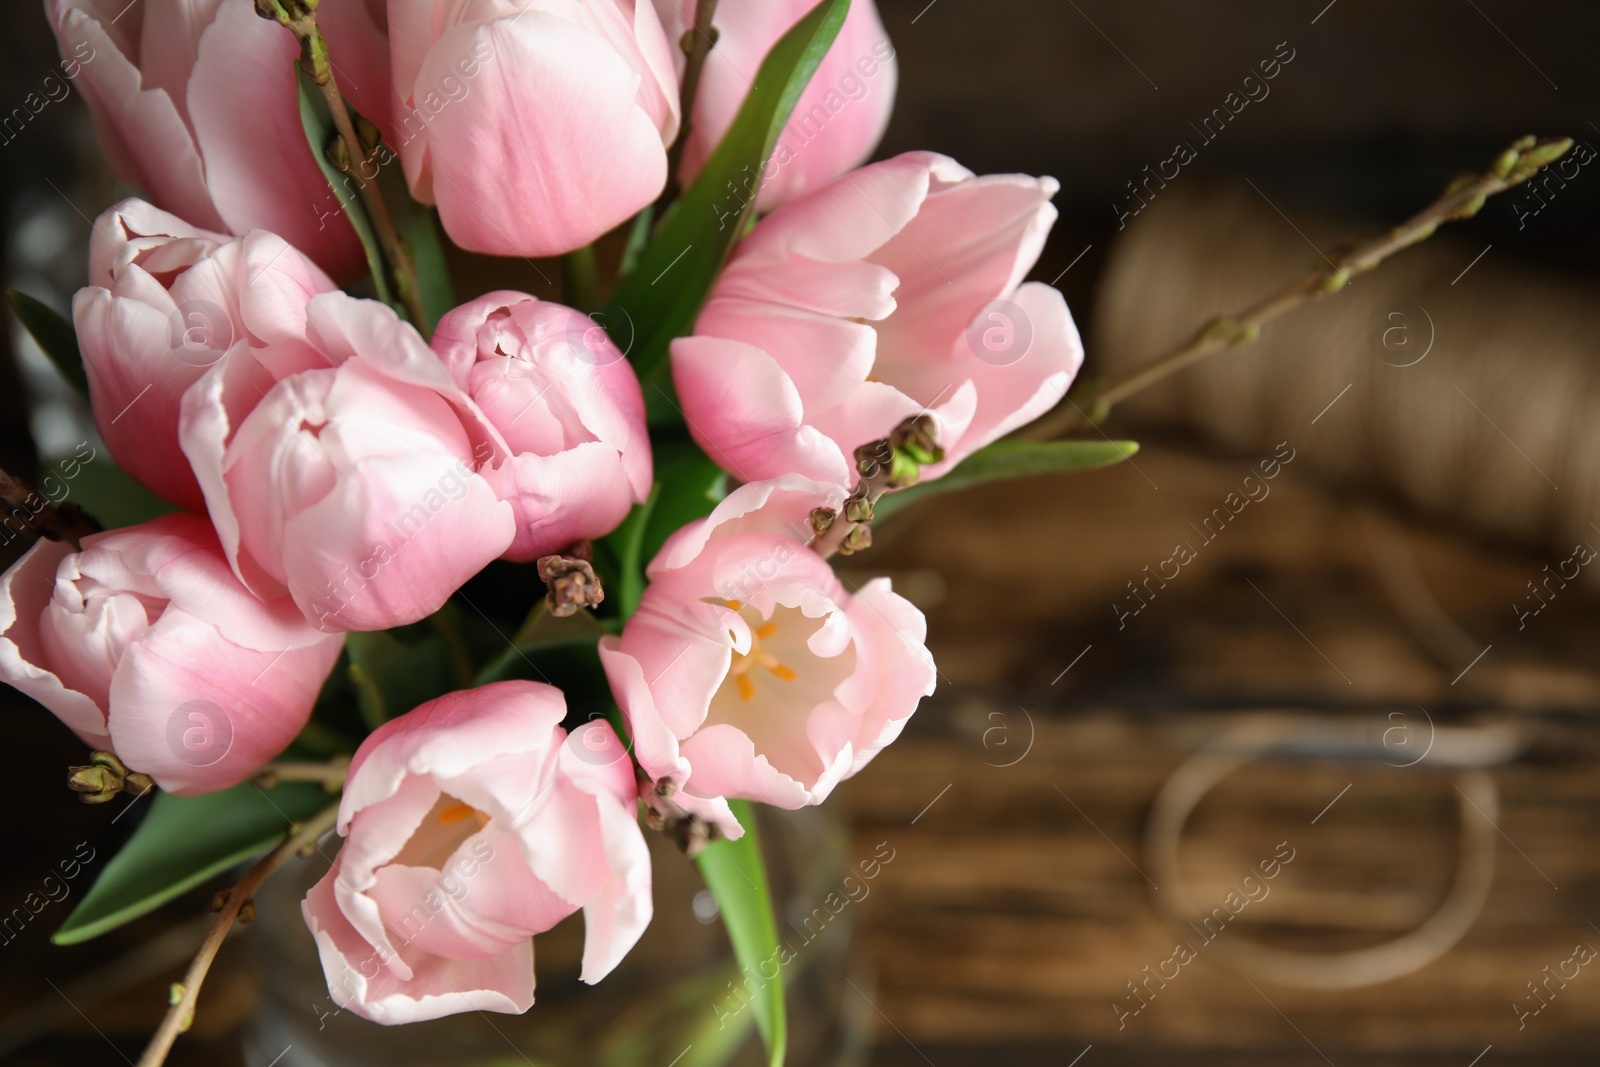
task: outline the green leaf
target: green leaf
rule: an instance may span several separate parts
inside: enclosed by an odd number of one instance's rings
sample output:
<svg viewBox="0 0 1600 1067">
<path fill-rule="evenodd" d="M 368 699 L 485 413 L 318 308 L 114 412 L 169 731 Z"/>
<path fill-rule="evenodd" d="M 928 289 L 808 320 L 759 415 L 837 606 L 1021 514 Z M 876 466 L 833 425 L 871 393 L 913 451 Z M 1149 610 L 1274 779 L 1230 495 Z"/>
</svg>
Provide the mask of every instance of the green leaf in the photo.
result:
<svg viewBox="0 0 1600 1067">
<path fill-rule="evenodd" d="M 669 537 L 681 527 L 710 513 L 726 494 L 727 475 L 689 440 L 668 440 L 655 443 L 655 482 L 650 499 L 634 508 L 616 530 L 600 542 L 597 564 L 606 563 L 607 598 L 616 602 L 621 619 L 627 620 L 637 608 L 646 584 L 644 569 Z"/>
<path fill-rule="evenodd" d="M 661 488 L 660 498 L 651 514 L 640 547 L 640 562 L 647 565 L 659 551 L 667 539 L 682 526 L 709 514 L 728 493 L 726 473 L 691 441 L 666 441 L 657 444 L 655 450 L 655 473 Z"/>
<path fill-rule="evenodd" d="M 76 476 L 66 481 L 68 495 L 66 499 L 79 505 L 106 529 L 115 529 L 140 523 L 178 510 L 175 506 L 157 496 L 136 482 L 112 462 L 109 456 L 102 452 L 90 461 L 78 466 Z M 56 462 L 55 469 L 64 471 L 66 460 Z"/>
<path fill-rule="evenodd" d="M 18 290 L 8 289 L 6 295 L 16 315 L 32 337 L 69 385 L 81 396 L 88 398 L 88 385 L 73 324 L 45 304 Z"/>
<path fill-rule="evenodd" d="M 1135 454 L 1139 448 L 1137 442 L 1127 441 L 999 441 L 978 450 L 941 478 L 886 495 L 877 502 L 875 519 L 881 519 L 929 497 L 993 481 L 1067 471 L 1096 469 L 1116 464 Z"/>
<path fill-rule="evenodd" d="M 647 205 L 631 221 L 623 252 L 618 269 L 618 278 L 625 277 L 633 272 L 648 243 L 654 219 L 654 205 Z"/>
<path fill-rule="evenodd" d="M 452 691 L 458 687 L 454 651 L 440 634 L 420 625 L 399 631 L 353 632 L 346 636 L 346 651 L 349 659 L 348 676 L 354 689 L 363 720 L 370 730 L 411 710 L 422 703 Z"/>
<path fill-rule="evenodd" d="M 52 939 L 55 944 L 68 945 L 86 941 L 149 912 L 173 898 L 283 841 L 292 821 L 305 820 L 334 801 L 319 785 L 289 782 L 264 791 L 247 783 L 201 797 L 184 798 L 158 792 L 148 802 L 150 809 L 132 837 L 106 865 L 91 888 Z"/>
<path fill-rule="evenodd" d="M 753 1007 L 772 1067 L 782 1067 L 786 1049 L 786 1015 L 777 929 L 752 806 L 747 801 L 730 801 L 734 813 L 746 831 L 738 841 L 720 839 L 710 842 L 694 861 L 718 905 L 742 973 L 754 983 L 766 983 L 754 992 Z M 776 975 L 769 981 L 760 965 L 769 960 Z"/>
<path fill-rule="evenodd" d="M 606 548 L 616 564 L 611 576 L 614 587 L 606 590 L 608 599 L 615 598 L 622 619 L 631 617 L 641 600 L 646 582 L 643 570 L 646 561 L 642 553 L 645 536 L 653 513 L 662 494 L 663 483 L 658 479 L 646 501 L 634 507 L 616 530 L 604 539 Z"/>
<path fill-rule="evenodd" d="M 401 183 L 404 199 L 390 197 L 389 204 L 399 203 L 405 205 L 395 211 L 397 231 L 410 250 L 416 271 L 421 302 L 426 321 L 417 325 L 424 338 L 431 339 L 434 327 L 442 316 L 455 306 L 454 294 L 436 224 L 433 210 L 413 202 Z"/>
<path fill-rule="evenodd" d="M 652 423 L 678 421 L 665 359 L 670 341 L 689 332 L 716 276 L 753 209 L 758 180 L 799 97 L 834 40 L 847 13 L 850 0 L 824 0 L 778 41 L 767 55 L 736 118 L 703 169 L 613 297 L 605 323 L 632 322 L 631 344 L 625 346 L 644 386 Z M 729 191 L 751 181 L 748 195 L 739 198 Z"/>
<path fill-rule="evenodd" d="M 296 62 L 301 121 L 314 158 L 342 207 L 342 214 L 354 228 L 364 251 L 378 298 L 404 314 L 404 308 L 398 303 L 390 286 L 382 252 L 358 191 L 351 184 L 351 178 L 343 173 L 327 158 L 326 149 L 338 136 L 326 103 L 316 85 Z"/>
<path fill-rule="evenodd" d="M 378 178 L 380 191 L 388 207 L 397 232 L 410 253 L 416 272 L 420 299 L 426 322 L 414 324 L 425 338 L 431 338 L 434 327 L 442 316 L 455 306 L 454 294 L 437 227 L 434 210 L 413 200 L 401 169 L 397 162 L 380 168 Z M 403 305 L 399 309 L 403 318 L 408 315 Z M 391 154 L 390 161 L 399 158 Z"/>
<path fill-rule="evenodd" d="M 564 619 L 550 615 L 541 601 L 506 647 L 478 672 L 473 684 L 481 685 L 513 678 L 528 677 L 556 684 L 550 674 L 562 674 L 558 664 L 545 662 L 547 658 L 573 661 L 583 657 L 573 655 L 587 646 L 592 651 L 605 631 L 590 611 L 580 611 Z"/>
</svg>

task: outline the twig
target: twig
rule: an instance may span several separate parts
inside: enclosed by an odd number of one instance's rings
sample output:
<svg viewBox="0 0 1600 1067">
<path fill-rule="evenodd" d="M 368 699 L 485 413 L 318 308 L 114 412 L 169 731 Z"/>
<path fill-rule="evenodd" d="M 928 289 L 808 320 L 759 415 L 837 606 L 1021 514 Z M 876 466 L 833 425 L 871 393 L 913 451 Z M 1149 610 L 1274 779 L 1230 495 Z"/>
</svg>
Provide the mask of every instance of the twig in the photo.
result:
<svg viewBox="0 0 1600 1067">
<path fill-rule="evenodd" d="M 305 822 L 292 826 L 286 840 L 256 863 L 226 896 L 220 912 L 193 959 L 181 985 L 174 986 L 173 991 L 177 996 L 136 1067 L 161 1067 L 178 1035 L 187 1030 L 192 1020 L 200 988 L 217 953 L 246 904 L 253 906 L 252 896 L 265 880 L 293 856 L 305 849 L 305 841 L 313 842 L 335 824 L 339 805 L 335 802 Z"/>
<path fill-rule="evenodd" d="M 325 762 L 296 762 L 290 761 L 269 763 L 258 772 L 253 781 L 262 788 L 269 788 L 282 782 L 312 782 L 320 784 L 329 792 L 338 792 L 345 783 L 351 761 L 348 756 L 340 756 Z"/>
<path fill-rule="evenodd" d="M 67 543 L 76 551 L 81 549 L 81 538 L 102 530 L 100 524 L 74 503 L 63 503 L 59 508 L 52 504 L 27 482 L 0 469 L 0 498 L 10 513 L 4 521 L 8 525 L 14 521 L 45 539 Z M 18 517 L 18 511 L 24 512 L 26 517 Z"/>
<path fill-rule="evenodd" d="M 810 513 L 810 522 L 814 535 L 809 546 L 826 560 L 836 553 L 850 555 L 871 547 L 871 526 L 877 502 L 887 493 L 911 487 L 919 481 L 921 466 L 942 461 L 945 454 L 933 436 L 937 425 L 926 413 L 903 420 L 886 438 L 870 442 L 857 448 L 854 455 L 858 481 L 839 509 L 819 506 Z"/>
<path fill-rule="evenodd" d="M 357 161 L 375 176 L 378 169 L 373 163 L 377 143 L 366 144 L 357 132 L 329 62 L 327 44 L 315 17 L 316 0 L 255 0 L 258 13 L 277 22 L 292 31 L 302 44 L 301 66 L 321 91 L 343 146 L 332 154 L 332 162 L 356 183 L 376 235 L 395 276 L 396 288 L 415 326 L 425 328 L 426 321 L 415 264 L 396 229 L 377 181 L 364 179 L 356 168 Z"/>
<path fill-rule="evenodd" d="M 719 0 L 696 0 L 693 21 L 679 43 L 687 58 L 680 99 L 680 126 L 677 136 L 668 152 L 667 198 L 674 196 L 678 188 L 680 164 L 692 129 L 692 115 L 702 73 L 710 51 L 719 36 L 712 23 Z"/>
<path fill-rule="evenodd" d="M 1352 276 L 1372 270 L 1390 256 L 1428 238 L 1442 224 L 1475 216 L 1488 198 L 1522 182 L 1562 156 L 1572 145 L 1571 138 L 1537 139 L 1529 135 L 1512 144 L 1485 173 L 1463 175 L 1451 183 L 1439 199 L 1401 225 L 1380 236 L 1370 238 L 1309 269 L 1302 277 L 1234 316 L 1213 319 L 1176 350 L 1122 380 L 1085 397 L 1078 406 L 1091 409 L 1086 417 L 1070 405 L 1059 409 L 1020 436 L 1030 439 L 1048 439 L 1102 421 L 1115 404 L 1220 350 L 1254 341 L 1263 325 L 1302 303 L 1342 290 Z"/>
</svg>

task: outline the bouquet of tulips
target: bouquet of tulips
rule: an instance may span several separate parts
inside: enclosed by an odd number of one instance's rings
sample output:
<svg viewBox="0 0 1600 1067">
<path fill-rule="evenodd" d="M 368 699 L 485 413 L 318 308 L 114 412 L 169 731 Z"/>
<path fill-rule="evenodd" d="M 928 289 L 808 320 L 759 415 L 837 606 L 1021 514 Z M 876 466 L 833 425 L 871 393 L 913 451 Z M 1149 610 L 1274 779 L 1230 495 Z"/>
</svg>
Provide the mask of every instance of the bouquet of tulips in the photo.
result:
<svg viewBox="0 0 1600 1067">
<path fill-rule="evenodd" d="M 160 501 L 146 521 L 109 530 L 71 504 L 30 515 L 41 537 L 0 581 L 0 676 L 50 710 L 94 751 L 69 781 L 90 802 L 157 791 L 140 827 L 56 937 L 69 942 L 93 936 L 266 849 L 269 854 L 219 901 L 224 926 L 277 864 L 333 827 L 344 841 L 302 908 L 337 1005 L 384 1024 L 533 1005 L 535 937 L 582 910 L 584 982 L 605 978 L 652 920 L 651 868 L 642 826 L 671 834 L 704 871 L 745 962 L 777 946 L 748 804 L 814 806 L 893 741 L 936 681 L 922 614 L 881 578 L 853 587 L 829 563 L 870 546 L 873 519 L 930 491 L 1017 473 L 1115 462 L 1128 446 L 995 444 L 1061 402 L 1083 355 L 1066 302 L 1048 285 L 1024 282 L 1054 220 L 1051 178 L 976 176 L 948 157 L 916 152 L 863 167 L 890 117 L 896 56 L 871 1 L 635 0 L 189 0 L 122 10 L 122 0 L 49 0 L 48 11 L 118 176 L 139 190 L 94 221 L 88 285 L 73 300 L 71 327 L 19 296 L 18 311 L 70 380 L 83 384 L 110 459 Z M 502 289 L 456 303 L 435 225 L 460 252 L 561 261 L 563 303 Z M 782 1058 L 782 985 L 756 1007 L 775 1060 Z M 153 1046 L 157 1063 L 195 1006 L 192 980 Z"/>
<path fill-rule="evenodd" d="M 68 781 L 89 802 L 143 803 L 140 825 L 55 936 L 64 943 L 91 938 L 258 856 L 231 890 L 143 1063 L 158 1065 L 190 1018 L 214 951 L 262 881 L 299 851 L 338 852 L 302 906 L 336 1004 L 385 1025 L 472 1011 L 523 1013 L 534 1003 L 534 938 L 582 910 L 584 982 L 600 982 L 634 945 L 653 916 L 647 830 L 670 833 L 707 879 L 743 966 L 771 958 L 778 940 L 749 805 L 815 806 L 895 739 L 937 680 L 921 613 L 882 579 L 853 584 L 829 560 L 868 549 L 874 522 L 933 493 L 1009 476 L 1108 465 L 1132 453 L 1130 442 L 1003 440 L 1060 404 L 1083 359 L 1075 324 L 1056 289 L 1026 281 L 1054 220 L 1052 178 L 975 175 L 947 156 L 917 152 L 865 165 L 889 119 L 896 57 L 871 0 L 173 0 L 48 0 L 47 10 L 115 173 L 140 192 L 99 214 L 70 323 L 15 293 L 16 311 L 68 380 L 84 389 L 116 473 L 148 491 L 139 521 L 105 530 L 89 511 L 5 478 L 11 525 L 39 537 L 0 581 L 0 676 L 55 714 L 91 751 Z M 446 266 L 471 252 L 562 275 L 561 302 L 503 289 L 457 303 Z M 1452 197 L 1478 201 L 1561 153 L 1529 139 Z M 753 1005 L 773 1063 L 784 1058 L 782 978 L 767 983 Z M 1209 327 L 1171 365 L 1253 336 L 1249 320 Z M 1312 295 L 1337 289 L 1326 271 L 1302 285 Z"/>
</svg>

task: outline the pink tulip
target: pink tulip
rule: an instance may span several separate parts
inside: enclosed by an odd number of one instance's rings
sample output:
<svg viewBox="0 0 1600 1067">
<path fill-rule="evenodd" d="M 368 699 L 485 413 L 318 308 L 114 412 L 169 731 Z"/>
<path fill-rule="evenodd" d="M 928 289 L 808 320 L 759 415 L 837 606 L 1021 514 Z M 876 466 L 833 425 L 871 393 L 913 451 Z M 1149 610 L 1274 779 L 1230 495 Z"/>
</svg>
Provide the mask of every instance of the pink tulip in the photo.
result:
<svg viewBox="0 0 1600 1067">
<path fill-rule="evenodd" d="M 432 343 L 459 386 L 468 393 L 505 440 L 514 456 L 487 475 L 515 511 L 517 535 L 505 558 L 523 561 L 560 550 L 580 540 L 603 536 L 616 528 L 633 504 L 647 499 L 652 485 L 652 466 L 641 389 L 629 363 L 596 322 L 574 310 L 517 292 L 493 292 L 450 311 L 439 323 Z"/>
<path fill-rule="evenodd" d="M 346 842 L 327 875 L 307 894 L 302 910 L 317 943 L 332 997 L 341 1006 L 382 1024 L 409 1023 L 468 1011 L 525 1012 L 534 1002 L 534 938 L 582 908 L 586 930 L 581 979 L 594 984 L 611 971 L 638 939 L 652 916 L 649 854 L 636 820 L 636 785 L 626 750 L 604 720 L 587 723 L 569 735 L 559 726 L 566 711 L 561 691 L 540 683 L 511 681 L 448 694 L 380 727 L 362 743 L 351 766 L 337 825 Z"/>
<path fill-rule="evenodd" d="M 277 233 L 339 279 L 357 278 L 367 270 L 362 250 L 312 153 L 300 117 L 295 67 L 300 48 L 289 30 L 262 18 L 243 0 L 155 0 L 47 0 L 62 59 L 76 74 L 96 123 L 103 149 L 118 176 L 202 228 L 239 234 L 258 228 Z M 343 0 L 318 10 L 336 65 L 347 80 L 378 87 L 387 81 L 384 39 L 362 4 Z"/>
<path fill-rule="evenodd" d="M 924 645 L 925 622 L 921 613 L 878 578 L 848 593 L 827 562 L 803 544 L 810 509 L 830 501 L 827 487 L 797 476 L 740 486 L 707 517 L 685 527 L 671 537 L 649 567 L 650 585 L 619 638 L 602 638 L 599 651 L 614 695 L 626 718 L 639 763 L 658 785 L 668 778 L 678 789 L 665 791 L 684 813 L 715 823 L 733 838 L 742 833 L 726 798 L 749 798 L 789 809 L 822 802 L 838 782 L 856 773 L 896 736 L 935 683 L 935 668 Z"/>
<path fill-rule="evenodd" d="M 79 553 L 60 543 L 40 540 L 0 578 L 0 677 L 45 706 L 92 748 L 113 749 L 130 768 L 150 774 L 163 789 L 182 795 L 202 794 L 237 784 L 279 753 L 306 724 L 321 686 L 343 647 L 343 636 L 319 633 L 287 599 L 264 603 L 247 591 L 232 573 L 209 524 L 195 516 L 170 515 L 133 527 L 88 536 Z"/>
<path fill-rule="evenodd" d="M 671 344 L 675 381 L 690 431 L 711 457 L 745 482 L 796 472 L 835 484 L 852 483 L 854 449 L 887 435 L 905 418 L 926 412 L 933 417 L 946 460 L 924 469 L 924 478 L 936 477 L 982 446 L 1042 415 L 1060 401 L 1083 359 L 1079 337 L 1061 294 L 1043 283 L 1019 284 L 1039 254 L 1054 217 L 1054 179 L 1017 176 L 976 177 L 945 156 L 911 153 L 863 168 L 772 213 L 741 243 L 696 323 L 694 335 Z"/>
<path fill-rule="evenodd" d="M 417 621 L 439 609 L 452 592 L 513 542 L 514 515 L 481 472 L 507 459 L 507 447 L 414 329 L 383 304 L 335 292 L 318 295 L 307 304 L 305 338 L 255 349 L 237 346 L 184 395 L 180 435 L 229 558 L 244 583 L 265 599 L 287 592 L 316 625 L 327 630 L 378 630 Z"/>
<path fill-rule="evenodd" d="M 894 50 L 872 0 L 853 0 L 843 26 L 800 98 L 763 169 L 757 207 L 768 212 L 864 163 L 883 136 L 892 110 L 898 75 Z M 729 1 L 718 6 L 713 24 L 719 33 L 706 62 L 695 103 L 682 165 L 685 182 L 694 180 L 733 122 L 766 55 L 777 41 L 816 6 L 817 0 L 769 0 L 759 3 Z M 674 40 L 690 29 L 696 0 L 655 0 L 656 9 Z M 753 188 L 755 175 L 751 173 L 723 206 L 737 213 Z"/>
<path fill-rule="evenodd" d="M 666 147 L 676 135 L 679 115 L 670 45 L 649 0 L 389 0 L 388 14 L 396 101 L 388 141 L 397 147 L 415 197 L 438 206 L 443 226 L 458 246 L 500 255 L 547 256 L 578 249 L 630 217 L 659 194 L 666 180 Z"/>
<path fill-rule="evenodd" d="M 139 200 L 125 200 L 103 213 L 94 225 L 90 249 L 90 284 L 74 297 L 74 318 L 98 430 L 118 463 L 131 476 L 168 501 L 193 511 L 204 511 L 204 497 L 177 439 L 182 393 L 232 349 L 292 343 L 304 334 L 305 306 L 312 295 L 335 288 L 319 268 L 277 236 L 258 230 L 236 239 L 189 226 L 180 219 Z"/>
</svg>

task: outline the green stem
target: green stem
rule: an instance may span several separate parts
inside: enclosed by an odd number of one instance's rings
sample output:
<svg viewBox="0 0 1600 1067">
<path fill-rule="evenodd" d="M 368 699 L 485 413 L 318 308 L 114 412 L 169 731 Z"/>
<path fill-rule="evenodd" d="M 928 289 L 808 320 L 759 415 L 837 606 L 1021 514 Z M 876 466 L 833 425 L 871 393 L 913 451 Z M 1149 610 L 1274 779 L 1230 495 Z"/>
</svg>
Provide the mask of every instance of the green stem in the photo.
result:
<svg viewBox="0 0 1600 1067">
<path fill-rule="evenodd" d="M 593 312 L 598 305 L 598 273 L 593 245 L 587 245 L 566 254 L 562 261 L 564 298 L 567 305 L 585 313 Z"/>
<path fill-rule="evenodd" d="M 476 677 L 478 685 L 505 679 L 524 656 L 526 651 L 524 647 L 532 635 L 535 627 L 548 611 L 547 598 L 541 597 L 535 604 L 511 640 L 509 646 L 480 670 Z"/>
</svg>

